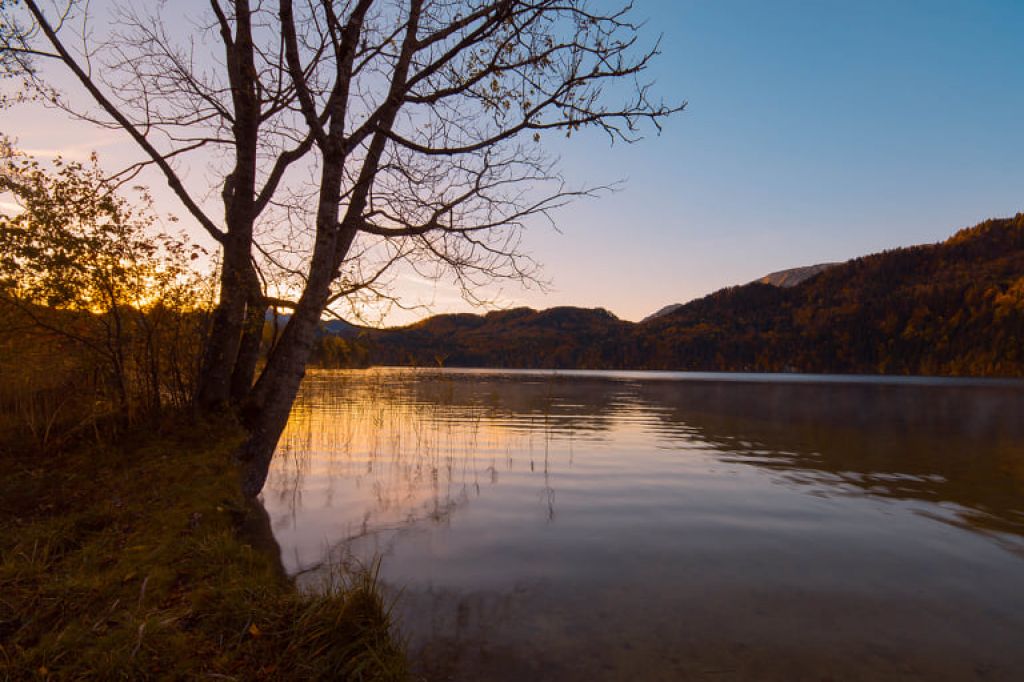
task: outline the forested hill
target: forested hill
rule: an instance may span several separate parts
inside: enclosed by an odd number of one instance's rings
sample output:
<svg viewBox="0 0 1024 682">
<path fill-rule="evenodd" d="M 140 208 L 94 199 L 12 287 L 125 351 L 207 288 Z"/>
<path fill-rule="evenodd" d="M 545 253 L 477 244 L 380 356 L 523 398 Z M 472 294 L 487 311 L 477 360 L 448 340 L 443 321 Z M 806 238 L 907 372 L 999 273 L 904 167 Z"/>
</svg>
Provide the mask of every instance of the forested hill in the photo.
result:
<svg viewBox="0 0 1024 682">
<path fill-rule="evenodd" d="M 320 364 L 330 366 L 401 365 L 530 368 L 566 368 L 575 367 L 598 368 L 623 367 L 623 344 L 628 344 L 635 325 L 618 319 L 606 310 L 560 307 L 541 311 L 525 308 L 490 312 L 484 315 L 450 314 L 435 316 L 410 326 L 385 330 L 365 330 L 355 338 L 322 337 L 318 352 Z"/>
<path fill-rule="evenodd" d="M 759 282 L 725 289 L 680 307 L 667 314 L 636 324 L 620 320 L 603 309 L 554 308 L 540 312 L 525 308 L 478 315 L 440 315 L 407 327 L 385 330 L 364 330 L 354 338 L 323 337 L 318 353 L 321 364 L 347 366 L 398 364 L 540 368 L 600 368 L 1024 376 L 1024 213 L 1009 219 L 991 220 L 961 231 L 943 243 L 892 250 L 835 265 L 793 287 L 783 288 Z"/>
</svg>

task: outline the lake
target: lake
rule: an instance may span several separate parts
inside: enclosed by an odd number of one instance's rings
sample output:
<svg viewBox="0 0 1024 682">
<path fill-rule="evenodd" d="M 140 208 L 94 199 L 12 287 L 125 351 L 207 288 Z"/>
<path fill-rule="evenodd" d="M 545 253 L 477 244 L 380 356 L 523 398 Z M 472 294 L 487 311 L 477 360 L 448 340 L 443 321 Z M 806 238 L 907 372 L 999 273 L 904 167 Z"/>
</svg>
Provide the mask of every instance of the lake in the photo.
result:
<svg viewBox="0 0 1024 682">
<path fill-rule="evenodd" d="M 316 590 L 328 565 L 367 566 L 379 559 L 379 574 L 418 675 L 431 680 L 911 680 L 1024 680 L 1024 383 L 1010 381 L 662 373 L 380 369 L 308 373 L 262 496 L 286 567 L 302 585 Z"/>
</svg>

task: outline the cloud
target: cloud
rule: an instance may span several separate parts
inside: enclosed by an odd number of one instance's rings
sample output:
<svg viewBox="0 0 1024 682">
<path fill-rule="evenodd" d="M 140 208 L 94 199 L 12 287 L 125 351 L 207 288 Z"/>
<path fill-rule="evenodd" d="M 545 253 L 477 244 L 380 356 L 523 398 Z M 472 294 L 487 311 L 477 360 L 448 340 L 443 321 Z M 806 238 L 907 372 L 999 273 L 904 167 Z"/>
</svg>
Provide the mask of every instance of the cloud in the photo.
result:
<svg viewBox="0 0 1024 682">
<path fill-rule="evenodd" d="M 100 139 L 94 139 L 86 142 L 71 144 L 58 148 L 22 148 L 21 151 L 30 156 L 43 159 L 51 159 L 59 156 L 69 161 L 87 161 L 93 152 L 116 143 L 114 140 L 104 142 Z"/>
<path fill-rule="evenodd" d="M 50 159 L 60 156 L 66 159 L 76 161 L 87 161 L 93 151 L 108 150 L 128 142 L 126 135 L 118 130 L 98 130 L 81 122 L 64 120 L 50 111 L 40 110 L 36 107 L 27 107 L 11 113 L 12 119 L 5 128 L 16 130 L 15 146 L 21 151 L 41 159 Z"/>
<path fill-rule="evenodd" d="M 14 202 L 0 201 L 0 212 L 11 214 L 17 214 L 23 211 L 22 207 L 15 203 Z"/>
</svg>

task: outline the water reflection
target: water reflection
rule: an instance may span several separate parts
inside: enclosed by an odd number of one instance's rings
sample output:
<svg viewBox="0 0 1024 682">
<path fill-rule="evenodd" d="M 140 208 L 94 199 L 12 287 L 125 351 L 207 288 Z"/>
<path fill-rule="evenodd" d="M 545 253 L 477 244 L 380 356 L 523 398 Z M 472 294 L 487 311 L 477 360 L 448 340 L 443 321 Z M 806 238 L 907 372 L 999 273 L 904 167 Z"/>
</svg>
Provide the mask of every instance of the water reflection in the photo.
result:
<svg viewBox="0 0 1024 682">
<path fill-rule="evenodd" d="M 643 397 L 652 405 L 671 405 L 671 412 L 661 412 L 665 433 L 699 438 L 721 453 L 723 462 L 739 462 L 777 471 L 790 482 L 808 485 L 821 495 L 865 495 L 904 500 L 921 500 L 955 512 L 957 521 L 980 530 L 1024 534 L 1024 390 L 936 384 L 932 386 L 855 385 L 847 386 L 786 384 L 749 386 L 705 383 L 681 391 L 658 385 L 648 386 Z"/>
<path fill-rule="evenodd" d="M 403 591 L 398 611 L 423 675 L 440 679 L 677 679 L 682 678 L 865 679 L 882 675 L 927 679 L 1016 679 L 1024 667 L 1017 641 L 1024 630 L 1024 410 L 1021 386 L 773 383 L 646 381 L 640 376 L 559 376 L 385 370 L 313 373 L 305 382 L 264 497 L 289 572 L 314 572 L 322 561 L 362 561 L 381 554 L 383 579 Z"/>
</svg>

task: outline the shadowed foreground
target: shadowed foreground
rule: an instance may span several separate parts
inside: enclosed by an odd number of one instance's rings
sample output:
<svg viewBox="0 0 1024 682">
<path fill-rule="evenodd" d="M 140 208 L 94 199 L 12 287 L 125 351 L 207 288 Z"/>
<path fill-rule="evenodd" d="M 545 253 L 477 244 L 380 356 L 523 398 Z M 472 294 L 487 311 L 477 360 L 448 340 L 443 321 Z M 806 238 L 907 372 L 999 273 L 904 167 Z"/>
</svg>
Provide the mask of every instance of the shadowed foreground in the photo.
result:
<svg viewBox="0 0 1024 682">
<path fill-rule="evenodd" d="M 322 596 L 302 594 L 284 576 L 265 510 L 245 507 L 229 455 L 236 440 L 219 427 L 203 427 L 162 437 L 136 434 L 117 447 L 86 447 L 55 456 L 13 454 L 5 444 L 0 456 L 0 679 L 148 679 L 218 678 L 223 679 L 404 679 L 406 661 L 390 637 L 388 618 L 371 573 L 334 580 Z"/>
</svg>

